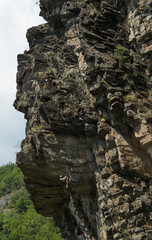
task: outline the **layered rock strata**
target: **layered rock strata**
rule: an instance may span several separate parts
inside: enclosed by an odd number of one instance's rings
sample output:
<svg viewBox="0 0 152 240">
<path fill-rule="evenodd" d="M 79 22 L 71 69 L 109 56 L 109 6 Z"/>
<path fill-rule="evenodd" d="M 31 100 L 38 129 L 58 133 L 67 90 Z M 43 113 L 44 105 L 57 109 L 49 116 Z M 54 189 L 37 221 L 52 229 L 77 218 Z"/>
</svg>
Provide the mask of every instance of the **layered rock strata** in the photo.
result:
<svg viewBox="0 0 152 240">
<path fill-rule="evenodd" d="M 37 211 L 45 216 L 53 216 L 59 227 L 65 240 L 116 240 L 133 239 L 137 240 L 152 239 L 152 106 L 152 95 L 151 60 L 150 56 L 152 47 L 151 36 L 151 22 L 152 16 L 151 11 L 152 1 L 138 0 L 123 1 L 115 0 L 100 1 L 94 0 L 71 0 L 67 1 L 61 0 L 40 0 L 41 15 L 48 22 L 37 27 L 33 27 L 27 31 L 27 39 L 31 48 L 18 56 L 17 93 L 14 105 L 17 110 L 23 112 L 27 120 L 26 129 L 26 138 L 21 142 L 22 150 L 17 155 L 17 163 L 24 174 L 27 188 Z"/>
</svg>

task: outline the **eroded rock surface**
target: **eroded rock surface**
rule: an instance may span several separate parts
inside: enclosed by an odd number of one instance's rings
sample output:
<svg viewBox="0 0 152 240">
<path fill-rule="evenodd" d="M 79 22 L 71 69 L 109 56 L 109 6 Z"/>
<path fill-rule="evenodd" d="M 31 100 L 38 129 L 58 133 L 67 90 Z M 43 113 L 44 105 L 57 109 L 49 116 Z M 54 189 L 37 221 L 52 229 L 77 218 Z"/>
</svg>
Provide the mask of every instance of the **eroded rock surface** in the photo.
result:
<svg viewBox="0 0 152 240">
<path fill-rule="evenodd" d="M 41 14 L 48 23 L 27 30 L 27 38 L 31 49 L 18 56 L 17 93 L 14 105 L 16 109 L 24 113 L 27 120 L 26 131 L 26 137 L 22 144 L 22 151 L 17 154 L 17 163 L 25 175 L 25 183 L 37 211 L 45 216 L 53 216 L 62 231 L 65 240 L 116 240 L 133 239 L 137 240 L 152 239 L 152 96 L 151 60 L 150 55 L 152 47 L 151 37 L 152 1 L 139 0 L 123 1 L 108 0 L 104 1 L 87 0 L 83 1 L 61 1 L 40 0 Z"/>
</svg>

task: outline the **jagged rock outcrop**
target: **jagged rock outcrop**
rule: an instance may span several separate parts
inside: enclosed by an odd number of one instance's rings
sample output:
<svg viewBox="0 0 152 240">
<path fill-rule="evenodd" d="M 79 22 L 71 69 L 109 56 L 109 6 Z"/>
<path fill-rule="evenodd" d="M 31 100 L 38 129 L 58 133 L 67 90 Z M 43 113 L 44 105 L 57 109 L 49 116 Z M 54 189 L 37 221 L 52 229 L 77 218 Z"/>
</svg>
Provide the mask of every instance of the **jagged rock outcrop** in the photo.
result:
<svg viewBox="0 0 152 240">
<path fill-rule="evenodd" d="M 152 45 L 151 39 L 152 27 L 152 1 L 140 0 L 109 0 L 105 1 L 89 0 L 71 0 L 67 1 L 61 0 L 40 0 L 41 15 L 48 23 L 29 29 L 27 34 L 30 50 L 18 55 L 17 94 L 14 105 L 16 109 L 24 113 L 27 120 L 26 131 L 26 137 L 22 144 L 22 151 L 17 154 L 17 163 L 24 174 L 26 186 L 30 194 L 35 207 L 40 214 L 47 216 L 53 216 L 62 231 L 64 239 L 71 240 L 99 240 L 152 239 L 152 103 L 151 53 Z"/>
</svg>

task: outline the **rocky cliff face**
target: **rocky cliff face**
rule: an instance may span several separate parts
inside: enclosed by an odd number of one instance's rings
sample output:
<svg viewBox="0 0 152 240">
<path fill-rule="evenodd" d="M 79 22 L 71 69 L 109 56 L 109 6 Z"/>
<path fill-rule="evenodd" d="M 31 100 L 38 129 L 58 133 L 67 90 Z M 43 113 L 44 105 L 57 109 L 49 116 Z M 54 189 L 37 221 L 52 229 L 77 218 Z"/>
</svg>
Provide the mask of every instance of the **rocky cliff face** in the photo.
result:
<svg viewBox="0 0 152 240">
<path fill-rule="evenodd" d="M 62 231 L 65 240 L 120 240 L 133 239 L 137 240 L 152 239 L 152 103 L 152 80 L 151 76 L 152 68 L 151 56 L 152 48 L 152 0 L 108 0 L 104 1 L 96 0 L 40 0 L 41 15 L 48 23 L 27 30 L 27 37 L 30 49 L 22 54 L 18 55 L 17 94 L 14 105 L 16 109 L 24 113 L 27 120 L 26 131 L 26 138 L 22 143 L 22 150 L 17 156 L 17 164 L 24 173 L 26 185 L 37 211 L 45 216 L 53 216 Z"/>
</svg>

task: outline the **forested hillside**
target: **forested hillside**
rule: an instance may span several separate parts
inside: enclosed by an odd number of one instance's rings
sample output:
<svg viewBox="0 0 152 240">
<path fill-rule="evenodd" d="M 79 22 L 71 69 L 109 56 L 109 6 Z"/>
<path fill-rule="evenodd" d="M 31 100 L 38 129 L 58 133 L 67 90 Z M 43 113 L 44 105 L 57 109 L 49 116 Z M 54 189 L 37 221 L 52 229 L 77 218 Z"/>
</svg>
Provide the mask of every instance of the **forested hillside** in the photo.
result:
<svg viewBox="0 0 152 240">
<path fill-rule="evenodd" d="M 18 167 L 14 164 L 10 163 L 10 164 L 0 167 L 0 226 L 0 240 L 60 240 L 62 239 L 58 229 L 53 222 L 52 218 L 47 218 L 37 214 L 35 210 L 27 192 L 24 186 L 23 176 L 21 172 Z"/>
</svg>

